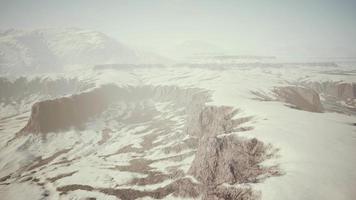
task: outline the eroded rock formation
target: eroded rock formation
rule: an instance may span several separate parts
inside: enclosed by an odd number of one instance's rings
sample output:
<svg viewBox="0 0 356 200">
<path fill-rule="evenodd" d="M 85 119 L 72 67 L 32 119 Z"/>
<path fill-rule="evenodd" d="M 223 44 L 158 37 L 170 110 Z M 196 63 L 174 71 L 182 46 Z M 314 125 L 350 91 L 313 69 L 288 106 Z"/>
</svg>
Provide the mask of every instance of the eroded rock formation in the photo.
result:
<svg viewBox="0 0 356 200">
<path fill-rule="evenodd" d="M 312 112 L 323 112 L 323 107 L 320 100 L 319 94 L 313 90 L 308 88 L 293 86 L 287 86 L 285 87 L 279 87 L 274 89 L 273 91 L 277 99 L 278 100 L 290 104 L 296 108 L 299 109 Z"/>
<path fill-rule="evenodd" d="M 354 83 L 339 83 L 341 84 L 337 84 L 330 92 L 330 93 L 334 93 L 334 95 L 340 99 L 345 100 L 351 99 L 355 99 L 356 97 L 356 84 Z"/>
<path fill-rule="evenodd" d="M 75 127 L 79 128 L 86 121 L 90 118 L 100 113 L 113 101 L 118 98 L 115 92 L 118 88 L 113 85 L 106 85 L 88 92 L 86 92 L 66 97 L 43 101 L 35 103 L 32 107 L 31 116 L 27 124 L 19 133 L 26 133 L 30 132 L 35 133 L 43 133 L 54 132 L 67 129 L 71 127 Z"/>
<path fill-rule="evenodd" d="M 314 90 L 322 97 L 324 109 L 328 111 L 341 113 L 355 115 L 356 113 L 356 83 L 349 82 L 329 81 L 323 82 L 307 82 L 295 83 Z"/>
<path fill-rule="evenodd" d="M 356 83 L 342 82 L 321 82 L 323 83 L 315 82 L 308 82 L 302 84 L 308 87 L 312 88 L 318 92 L 318 93 L 323 94 L 327 97 L 331 97 L 335 98 L 339 100 L 344 100 L 355 99 L 356 97 Z"/>
<path fill-rule="evenodd" d="M 193 162 L 191 167 L 189 173 L 193 175 L 201 182 L 211 187 L 215 187 L 226 182 L 230 184 L 256 182 L 258 176 L 264 173 L 264 171 L 258 164 L 267 158 L 265 154 L 267 147 L 262 142 L 255 139 L 245 139 L 236 137 L 232 135 L 231 136 L 219 137 L 205 137 L 200 143 L 196 154 L 196 158 Z"/>
<path fill-rule="evenodd" d="M 208 106 L 200 112 L 197 122 L 199 128 L 194 132 L 200 139 L 196 154 L 188 173 L 195 177 L 200 182 L 202 197 L 204 200 L 227 199 L 259 199 L 258 194 L 249 187 L 242 187 L 238 184 L 249 183 L 253 183 L 257 182 L 265 177 L 276 175 L 279 173 L 275 166 L 267 167 L 259 165 L 261 162 L 271 157 L 270 151 L 271 147 L 256 139 L 246 139 L 229 133 L 245 129 L 238 129 L 239 126 L 252 119 L 250 117 L 234 118 L 238 111 L 226 106 L 219 107 L 213 106 Z"/>
</svg>

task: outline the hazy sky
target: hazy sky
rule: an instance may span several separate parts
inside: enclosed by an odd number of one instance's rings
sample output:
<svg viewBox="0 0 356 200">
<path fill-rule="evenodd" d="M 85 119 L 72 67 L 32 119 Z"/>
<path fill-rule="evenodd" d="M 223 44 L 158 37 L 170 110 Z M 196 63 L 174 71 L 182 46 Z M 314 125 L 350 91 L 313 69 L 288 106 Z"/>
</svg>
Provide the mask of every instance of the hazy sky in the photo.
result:
<svg viewBox="0 0 356 200">
<path fill-rule="evenodd" d="M 235 0 L 218 0 L 214 1 L 208 0 L 203 1 L 198 0 L 98 0 L 0 0 L 0 29 L 15 28 L 23 28 L 27 29 L 53 27 L 75 27 L 86 28 L 101 31 L 120 40 L 121 42 L 151 48 L 155 51 L 162 52 L 186 40 L 198 40 L 214 44 L 232 52 L 242 54 L 321 56 L 356 56 L 356 0 L 250 0 L 243 1 Z"/>
</svg>

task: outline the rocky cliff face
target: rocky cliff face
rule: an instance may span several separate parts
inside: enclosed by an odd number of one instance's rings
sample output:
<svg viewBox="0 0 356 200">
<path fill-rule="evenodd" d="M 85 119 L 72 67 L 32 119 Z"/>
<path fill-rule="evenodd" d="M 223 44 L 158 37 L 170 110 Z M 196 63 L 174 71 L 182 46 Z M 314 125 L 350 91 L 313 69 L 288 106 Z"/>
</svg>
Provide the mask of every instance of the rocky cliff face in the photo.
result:
<svg viewBox="0 0 356 200">
<path fill-rule="evenodd" d="M 313 90 L 308 88 L 293 86 L 287 86 L 285 87 L 279 87 L 274 89 L 273 91 L 276 97 L 279 101 L 282 101 L 292 105 L 296 107 L 295 108 L 307 111 L 314 112 L 323 112 L 323 107 L 320 100 L 319 94 Z"/>
<path fill-rule="evenodd" d="M 88 119 L 100 113 L 113 101 L 118 97 L 115 94 L 116 86 L 112 85 L 107 85 L 88 92 L 81 93 L 76 95 L 38 102 L 32 105 L 31 116 L 27 124 L 19 133 L 26 133 L 30 132 L 35 133 L 42 133 L 55 132 L 73 127 L 79 128 Z"/>
<path fill-rule="evenodd" d="M 207 185 L 215 187 L 224 183 L 234 184 L 237 183 L 242 183 L 255 182 L 257 178 L 263 170 L 258 165 L 258 163 L 264 160 L 264 155 L 267 147 L 261 142 L 256 139 L 247 140 L 233 136 L 226 136 L 224 137 L 205 137 L 200 143 L 197 151 L 196 158 L 192 164 L 189 172 L 195 176 L 198 180 Z"/>
<path fill-rule="evenodd" d="M 242 124 L 251 120 L 251 117 L 234 118 L 239 111 L 229 107 L 223 106 L 219 107 L 213 106 L 207 106 L 201 112 L 198 117 L 196 126 L 199 127 L 194 135 L 200 138 L 195 158 L 190 167 L 188 173 L 195 177 L 201 184 L 202 199 L 206 200 L 225 199 L 259 199 L 259 195 L 248 187 L 242 187 L 238 184 L 249 183 L 254 183 L 266 177 L 279 174 L 276 166 L 270 167 L 264 167 L 260 165 L 262 161 L 271 157 L 270 151 L 271 147 L 256 139 L 248 139 L 240 137 L 230 133 L 237 131 L 241 131 L 248 130 L 248 128 L 241 128 Z"/>
<path fill-rule="evenodd" d="M 304 85 L 308 85 L 310 87 L 314 89 L 319 93 L 323 94 L 326 96 L 333 97 L 339 100 L 355 99 L 356 97 L 356 83 L 336 82 L 321 82 L 323 83 L 317 82 L 313 82 L 309 83 L 304 83 Z"/>
<path fill-rule="evenodd" d="M 329 81 L 325 82 L 306 82 L 300 83 L 306 87 L 312 88 L 320 94 L 322 94 L 327 98 L 332 98 L 345 101 L 351 99 L 355 99 L 356 97 L 356 83 L 344 82 L 338 82 Z"/>
<path fill-rule="evenodd" d="M 306 111 L 313 112 L 323 112 L 324 110 L 323 106 L 321 102 L 319 94 L 314 90 L 310 88 L 305 87 L 293 86 L 286 86 L 284 87 L 275 87 L 270 94 L 260 91 L 254 91 L 250 92 L 255 96 L 255 99 L 263 101 L 279 101 L 287 103 L 290 107 Z"/>
<path fill-rule="evenodd" d="M 323 103 L 325 110 L 342 113 L 354 115 L 356 114 L 356 83 L 352 82 L 327 81 L 325 82 L 303 82 L 299 84 L 312 89 L 319 93 L 319 95 L 323 97 Z"/>
<path fill-rule="evenodd" d="M 341 84 L 337 84 L 335 87 L 331 89 L 330 93 L 334 95 L 338 98 L 344 100 L 355 99 L 356 97 L 356 83 L 339 83 Z"/>
</svg>

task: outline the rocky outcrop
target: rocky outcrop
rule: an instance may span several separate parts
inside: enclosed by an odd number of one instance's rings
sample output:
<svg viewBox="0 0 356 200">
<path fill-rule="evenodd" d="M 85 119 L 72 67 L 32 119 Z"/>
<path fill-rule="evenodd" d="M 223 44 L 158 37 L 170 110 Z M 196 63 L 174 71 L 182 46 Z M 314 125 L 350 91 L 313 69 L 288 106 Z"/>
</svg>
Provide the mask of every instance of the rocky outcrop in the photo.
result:
<svg viewBox="0 0 356 200">
<path fill-rule="evenodd" d="M 327 98 L 332 98 L 345 101 L 356 98 L 356 83 L 344 82 L 335 82 L 329 81 L 327 82 L 310 82 L 302 83 L 305 87 L 309 87 L 313 89 L 319 93 L 324 95 Z"/>
<path fill-rule="evenodd" d="M 201 141 L 196 154 L 196 158 L 193 162 L 191 167 L 189 173 L 193 175 L 201 182 L 209 186 L 217 186 L 224 183 L 234 184 L 237 183 L 244 183 L 255 182 L 258 176 L 264 173 L 264 171 L 258 164 L 266 158 L 265 155 L 267 148 L 264 144 L 256 139 L 246 139 L 238 138 L 232 135 L 231 136 L 221 137 L 211 137 L 205 138 Z"/>
<path fill-rule="evenodd" d="M 277 100 L 290 104 L 294 107 L 298 109 L 299 109 L 312 112 L 323 112 L 323 107 L 320 100 L 319 94 L 315 91 L 313 89 L 295 86 L 288 86 L 284 87 L 278 87 L 273 90 L 274 94 L 277 99 Z"/>
<path fill-rule="evenodd" d="M 113 101 L 119 97 L 114 92 L 118 88 L 113 85 L 108 85 L 91 91 L 78 94 L 67 97 L 57 98 L 58 99 L 47 100 L 35 103 L 32 107 L 31 116 L 27 124 L 19 133 L 26 133 L 30 132 L 35 133 L 42 133 L 55 132 L 73 127 L 79 128 L 86 121 L 90 118 L 100 113 Z"/>
<path fill-rule="evenodd" d="M 239 112 L 239 110 L 233 108 L 228 106 L 207 106 L 202 108 L 198 113 L 192 113 L 193 117 L 190 119 L 189 124 L 188 134 L 195 137 L 201 138 L 204 136 L 215 136 L 222 133 L 230 133 L 236 131 L 240 131 L 249 130 L 253 128 L 246 126 L 241 128 L 241 125 L 251 120 L 253 118 L 248 116 L 246 117 L 234 118 Z"/>
<path fill-rule="evenodd" d="M 356 83 L 352 82 L 328 81 L 323 82 L 297 82 L 292 84 L 297 84 L 314 90 L 322 97 L 323 101 L 322 101 L 324 109 L 328 111 L 342 113 L 352 115 L 356 115 Z"/>
<path fill-rule="evenodd" d="M 248 200 L 259 199 L 258 194 L 249 187 L 242 187 L 238 184 L 253 183 L 257 182 L 263 178 L 279 174 L 277 167 L 275 166 L 266 167 L 261 165 L 261 162 L 271 157 L 274 153 L 270 153 L 271 147 L 256 139 L 248 139 L 240 137 L 230 133 L 237 131 L 241 131 L 246 129 L 241 129 L 240 125 L 251 120 L 250 117 L 235 118 L 238 111 L 226 106 L 219 107 L 213 106 L 206 106 L 197 117 L 197 129 L 190 133 L 192 136 L 196 136 L 200 138 L 199 143 L 195 157 L 189 169 L 188 173 L 196 178 L 201 185 L 202 200 L 235 199 L 244 199 Z"/>
<path fill-rule="evenodd" d="M 19 77 L 14 80 L 4 77 L 0 77 L 0 89 L 1 93 L 0 98 L 0 103 L 4 103 L 4 105 L 12 104 L 19 104 L 23 101 L 31 97 L 36 96 L 40 99 L 46 97 L 55 98 L 66 95 L 82 91 L 94 87 L 94 84 L 78 80 L 79 79 L 62 77 L 56 78 L 42 78 L 38 77 L 34 78 Z"/>
<path fill-rule="evenodd" d="M 262 91 L 250 91 L 254 95 L 254 99 L 261 101 L 279 101 L 287 103 L 290 107 L 306 111 L 313 112 L 323 112 L 324 110 L 323 106 L 321 102 L 319 94 L 313 89 L 307 87 L 293 86 L 287 86 L 283 87 L 275 87 L 270 94 Z"/>
<path fill-rule="evenodd" d="M 350 99 L 355 99 L 356 97 L 356 84 L 354 83 L 338 83 L 340 84 L 336 84 L 335 86 L 328 89 L 327 94 L 335 97 L 340 100 L 342 100 L 346 101 Z"/>
<path fill-rule="evenodd" d="M 120 87 L 113 85 L 104 85 L 99 88 L 66 97 L 57 98 L 38 102 L 33 105 L 30 118 L 27 124 L 18 134 L 29 133 L 42 133 L 55 132 L 68 129 L 72 127 L 81 128 L 82 126 L 88 119 L 97 115 L 104 111 L 110 104 L 116 101 L 124 104 L 128 103 L 133 105 L 137 103 L 141 104 L 142 102 L 151 100 L 158 101 L 169 101 L 173 100 L 177 104 L 184 106 L 190 105 L 193 100 L 198 103 L 190 106 L 200 108 L 202 103 L 206 100 L 208 94 L 204 91 L 192 88 L 187 90 L 182 90 L 177 87 L 164 86 L 156 87 L 149 86 L 135 87 L 130 86 L 124 87 Z M 130 117 L 121 120 L 135 120 L 143 118 L 142 111 L 139 109 L 134 111 L 130 110 Z"/>
</svg>

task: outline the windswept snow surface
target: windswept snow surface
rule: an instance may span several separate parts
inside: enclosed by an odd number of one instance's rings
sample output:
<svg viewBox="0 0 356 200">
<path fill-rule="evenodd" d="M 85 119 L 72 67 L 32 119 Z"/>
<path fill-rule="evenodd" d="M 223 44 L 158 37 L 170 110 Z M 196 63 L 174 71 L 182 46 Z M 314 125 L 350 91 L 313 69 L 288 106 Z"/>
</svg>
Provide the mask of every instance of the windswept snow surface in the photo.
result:
<svg viewBox="0 0 356 200">
<path fill-rule="evenodd" d="M 304 65 L 292 67 L 283 67 L 244 64 L 238 67 L 221 66 L 213 64 L 206 68 L 202 64 L 198 67 L 186 66 L 163 68 L 159 67 L 76 71 L 70 74 L 42 75 L 42 83 L 63 79 L 72 79 L 78 81 L 70 89 L 54 94 L 44 93 L 41 89 L 29 96 L 13 96 L 9 100 L 1 102 L 0 135 L 0 196 L 9 199 L 22 199 L 26 197 L 36 199 L 78 199 L 85 198 L 108 199 L 155 199 L 146 191 L 157 191 L 170 185 L 178 178 L 185 178 L 191 184 L 200 182 L 187 173 L 195 158 L 197 138 L 191 137 L 188 131 L 195 132 L 189 125 L 193 115 L 201 106 L 228 106 L 239 110 L 234 119 L 248 119 L 234 131 L 224 134 L 247 138 L 255 138 L 278 149 L 274 155 L 263 162 L 264 166 L 279 166 L 280 171 L 278 175 L 245 184 L 237 183 L 232 186 L 239 188 L 248 187 L 260 194 L 258 198 L 266 200 L 306 200 L 325 199 L 352 200 L 356 198 L 355 186 L 356 182 L 356 115 L 343 109 L 338 112 L 327 110 L 321 114 L 292 108 L 279 101 L 262 101 L 257 99 L 253 92 L 258 90 L 269 96 L 274 88 L 295 85 L 296 83 L 338 81 L 349 83 L 356 82 L 355 66 L 310 66 Z M 101 114 L 89 120 L 84 129 L 76 129 L 43 135 L 31 134 L 15 138 L 15 134 L 24 127 L 30 115 L 31 105 L 40 100 L 71 94 L 103 85 L 109 83 L 114 83 L 130 92 L 132 99 L 118 102 Z M 185 197 L 168 194 L 163 199 L 200 199 L 204 196 Z M 322 104 L 324 103 L 323 94 L 320 94 Z"/>
</svg>

